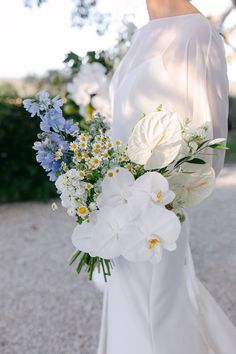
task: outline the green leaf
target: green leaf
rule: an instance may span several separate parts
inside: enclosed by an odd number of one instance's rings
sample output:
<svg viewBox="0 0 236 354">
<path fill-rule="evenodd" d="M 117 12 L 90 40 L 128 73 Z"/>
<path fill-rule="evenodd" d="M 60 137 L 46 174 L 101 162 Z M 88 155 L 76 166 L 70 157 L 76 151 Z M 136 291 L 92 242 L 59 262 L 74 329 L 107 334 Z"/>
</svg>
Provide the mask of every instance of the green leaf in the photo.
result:
<svg viewBox="0 0 236 354">
<path fill-rule="evenodd" d="M 226 146 L 221 144 L 215 144 L 208 146 L 213 149 L 222 150 L 228 150 L 230 149 Z"/>
<path fill-rule="evenodd" d="M 203 160 L 198 158 L 195 158 L 191 160 L 186 161 L 188 162 L 187 163 L 199 164 L 203 164 L 207 163 Z"/>
<path fill-rule="evenodd" d="M 185 157 L 183 158 L 182 158 L 176 162 L 177 163 L 173 166 L 175 167 L 180 164 L 184 162 L 187 162 L 189 159 L 189 157 Z"/>
<path fill-rule="evenodd" d="M 211 140 L 206 140 L 204 141 L 200 144 L 198 146 L 197 150 L 198 150 L 202 147 Z"/>
</svg>

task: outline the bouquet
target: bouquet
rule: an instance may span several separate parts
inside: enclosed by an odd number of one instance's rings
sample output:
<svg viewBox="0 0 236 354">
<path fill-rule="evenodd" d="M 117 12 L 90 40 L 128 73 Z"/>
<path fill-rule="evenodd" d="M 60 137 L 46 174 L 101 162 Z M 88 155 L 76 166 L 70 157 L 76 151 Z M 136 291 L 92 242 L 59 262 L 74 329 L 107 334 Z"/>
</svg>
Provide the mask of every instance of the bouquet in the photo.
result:
<svg viewBox="0 0 236 354">
<path fill-rule="evenodd" d="M 66 120 L 61 109 L 63 102 L 58 96 L 50 100 L 48 92 L 39 92 L 33 100 L 28 99 L 24 101 L 24 106 L 31 116 L 39 116 L 41 132 L 33 147 L 37 152 L 36 159 L 47 172 L 49 177 L 55 184 L 63 205 L 69 215 L 76 218 L 77 224 L 72 235 L 72 241 L 76 249 L 69 261 L 69 265 L 77 261 L 77 273 L 85 266 L 91 280 L 95 269 L 102 270 L 106 282 L 113 266 L 113 259 L 122 256 L 132 262 L 149 261 L 153 263 L 160 262 L 164 251 L 175 251 L 177 240 L 181 231 L 181 223 L 185 221 L 184 207 L 192 205 L 196 205 L 210 195 L 214 188 L 215 176 L 211 163 L 207 159 L 210 149 L 228 149 L 224 144 L 225 139 L 211 139 L 209 126 L 192 127 L 189 118 L 182 124 L 177 113 L 168 110 L 160 105 L 153 111 L 141 115 L 130 136 L 127 145 L 118 140 L 112 141 L 109 124 L 100 113 L 96 113 L 90 122 L 87 130 L 81 130 L 76 122 L 70 119 Z"/>
</svg>

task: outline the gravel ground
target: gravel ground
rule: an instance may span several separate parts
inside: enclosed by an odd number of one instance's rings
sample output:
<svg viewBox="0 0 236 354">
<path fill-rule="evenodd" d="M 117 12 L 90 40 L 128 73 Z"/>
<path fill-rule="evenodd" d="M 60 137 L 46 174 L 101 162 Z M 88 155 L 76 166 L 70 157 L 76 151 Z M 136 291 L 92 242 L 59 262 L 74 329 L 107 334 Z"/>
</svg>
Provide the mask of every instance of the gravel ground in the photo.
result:
<svg viewBox="0 0 236 354">
<path fill-rule="evenodd" d="M 67 216 L 64 209 L 60 208 L 55 212 L 51 211 L 50 204 L 36 203 L 28 203 L 6 204 L 0 207 L 0 336 L 0 354 L 95 354 L 98 338 L 102 301 L 102 295 L 95 287 L 93 283 L 88 281 L 85 274 L 78 277 L 73 267 L 67 266 L 67 260 L 73 249 L 70 239 L 71 232 L 74 226 L 72 219 Z M 198 275 L 234 323 L 236 324 L 236 304 L 235 300 L 236 288 L 235 276 L 236 272 L 236 212 L 236 166 L 228 166 L 222 172 L 213 195 L 199 207 L 192 209 L 190 213 L 192 224 L 192 231 L 191 240 L 194 259 Z"/>
</svg>

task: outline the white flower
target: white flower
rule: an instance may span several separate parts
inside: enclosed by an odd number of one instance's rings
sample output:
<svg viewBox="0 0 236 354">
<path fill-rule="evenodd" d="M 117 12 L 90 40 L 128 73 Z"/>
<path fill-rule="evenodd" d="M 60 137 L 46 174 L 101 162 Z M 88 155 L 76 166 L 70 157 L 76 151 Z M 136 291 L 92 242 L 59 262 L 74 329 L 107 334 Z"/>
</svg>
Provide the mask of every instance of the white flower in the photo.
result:
<svg viewBox="0 0 236 354">
<path fill-rule="evenodd" d="M 85 172 L 81 170 L 78 170 L 78 177 L 82 180 L 83 180 L 85 176 Z"/>
<path fill-rule="evenodd" d="M 100 91 L 103 90 L 103 91 L 93 96 L 91 101 L 92 105 L 95 109 L 95 110 L 93 113 L 93 115 L 99 112 L 101 115 L 105 116 L 110 123 L 112 114 L 111 111 L 111 104 L 109 96 L 108 85 L 107 86 L 100 89 Z"/>
<path fill-rule="evenodd" d="M 68 208 L 67 210 L 67 214 L 70 216 L 76 216 L 76 210 L 73 208 Z"/>
<path fill-rule="evenodd" d="M 182 165 L 182 171 L 179 172 L 168 178 L 171 188 L 175 192 L 177 200 L 181 201 L 184 205 L 189 206 L 197 205 L 211 194 L 214 188 L 215 184 L 215 176 L 214 169 L 208 164 L 203 165 L 195 164 L 186 164 L 188 163 Z"/>
<path fill-rule="evenodd" d="M 87 220 L 83 222 L 83 223 L 76 226 L 72 234 L 72 242 L 75 247 L 80 250 L 84 252 L 88 252 L 88 254 L 91 250 L 91 239 L 93 235 L 94 230 L 94 226 L 96 222 L 96 213 L 98 212 L 94 212 L 90 214 L 88 222 Z"/>
<path fill-rule="evenodd" d="M 62 206 L 68 209 L 71 208 L 75 211 L 76 207 L 77 209 L 78 203 L 74 197 L 65 193 L 62 193 L 60 197 L 61 198 Z"/>
<path fill-rule="evenodd" d="M 51 205 L 51 209 L 54 211 L 58 209 L 58 207 L 56 203 L 54 201 Z"/>
<path fill-rule="evenodd" d="M 55 183 L 57 189 L 62 192 L 66 187 L 67 181 L 67 179 L 66 174 L 61 174 L 63 175 L 60 175 L 57 179 Z"/>
<path fill-rule="evenodd" d="M 84 142 L 80 141 L 79 144 L 79 148 L 83 150 L 87 149 L 87 142 Z"/>
<path fill-rule="evenodd" d="M 55 154 L 55 159 L 56 161 L 61 159 L 61 158 L 63 155 L 63 153 L 61 149 L 60 149 L 56 151 Z"/>
<path fill-rule="evenodd" d="M 89 139 L 89 137 L 83 134 L 81 134 L 78 136 L 78 140 L 81 142 L 83 142 L 87 143 Z"/>
<path fill-rule="evenodd" d="M 176 112 L 171 112 L 163 109 L 160 111 L 156 111 L 146 115 L 146 116 L 137 123 L 129 139 L 128 146 L 128 155 L 131 161 L 143 165 L 146 170 L 161 168 L 166 166 L 172 162 L 178 154 L 181 146 L 182 140 L 181 126 Z"/>
<path fill-rule="evenodd" d="M 164 176 L 157 172 L 147 172 L 136 180 L 131 189 L 132 195 L 130 199 L 130 203 L 132 203 L 133 209 L 137 209 L 140 211 L 141 207 L 144 211 L 149 205 L 160 205 L 164 206 L 170 203 L 174 200 L 175 196 L 174 192 L 169 189 L 169 185 L 168 181 Z"/>
<path fill-rule="evenodd" d="M 91 169 L 95 169 L 99 167 L 101 163 L 101 158 L 97 156 L 92 158 L 91 158 L 89 162 L 90 167 Z"/>
<path fill-rule="evenodd" d="M 85 185 L 87 185 L 82 181 L 81 180 L 81 171 L 79 171 L 75 169 L 71 169 L 64 174 L 59 176 L 55 183 L 57 188 L 60 192 L 62 192 L 61 196 L 62 204 L 64 207 L 69 208 L 71 204 L 74 208 L 76 205 L 75 198 L 84 198 L 86 195 Z"/>
<path fill-rule="evenodd" d="M 83 205 L 80 205 L 76 210 L 77 215 L 78 215 L 83 218 L 87 217 L 87 216 L 89 213 L 89 211 L 87 207 Z"/>
<path fill-rule="evenodd" d="M 69 146 L 70 150 L 74 151 L 78 150 L 78 144 L 75 140 L 74 142 L 71 142 Z"/>
<path fill-rule="evenodd" d="M 90 254 L 93 256 L 98 256 L 106 259 L 110 259 L 115 258 L 121 255 L 121 242 L 122 234 L 126 226 L 127 220 L 128 212 L 125 206 L 119 206 L 115 208 L 107 207 L 100 209 L 97 213 L 97 222 L 94 228 L 94 232 L 91 241 L 91 250 Z"/>
<path fill-rule="evenodd" d="M 130 195 L 130 188 L 134 183 L 135 179 L 131 172 L 124 168 L 118 167 L 112 170 L 108 171 L 107 174 L 102 182 L 102 193 L 98 196 L 97 201 L 98 207 L 100 208 L 104 206 L 109 206 L 114 207 L 121 204 L 126 204 Z"/>
<path fill-rule="evenodd" d="M 68 91 L 76 104 L 86 106 L 90 103 L 91 95 L 100 92 L 103 86 L 107 84 L 106 69 L 103 65 L 97 62 L 93 63 L 88 63 L 81 65 L 80 72 L 74 78 L 72 83 L 68 85 Z"/>
<path fill-rule="evenodd" d="M 134 222 L 127 226 L 122 234 L 122 255 L 127 259 L 134 262 L 143 261 L 149 261 L 153 263 L 159 263 L 162 257 L 163 249 L 170 251 L 174 251 L 176 248 L 176 242 L 179 236 L 181 229 L 181 225 L 177 216 L 171 211 L 169 211 L 163 207 L 154 206 L 149 208 Z"/>
<path fill-rule="evenodd" d="M 127 214 L 126 210 L 123 206 L 115 208 L 105 207 L 101 209 L 90 214 L 92 217 L 92 221 L 89 223 L 84 222 L 82 225 L 78 225 L 75 229 L 72 236 L 72 241 L 76 248 L 80 249 L 82 251 L 87 252 L 92 256 L 96 256 L 101 257 L 107 259 L 111 259 L 117 257 L 121 255 L 121 241 L 122 233 L 126 224 Z"/>
</svg>

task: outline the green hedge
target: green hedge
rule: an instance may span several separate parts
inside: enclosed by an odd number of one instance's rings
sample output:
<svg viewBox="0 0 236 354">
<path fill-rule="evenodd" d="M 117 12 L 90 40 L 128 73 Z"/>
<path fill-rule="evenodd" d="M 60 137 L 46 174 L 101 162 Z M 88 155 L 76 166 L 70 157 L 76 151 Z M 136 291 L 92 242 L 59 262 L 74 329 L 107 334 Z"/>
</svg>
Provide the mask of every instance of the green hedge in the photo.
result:
<svg viewBox="0 0 236 354">
<path fill-rule="evenodd" d="M 39 131 L 39 121 L 36 119 L 31 119 L 22 106 L 15 105 L 4 103 L 0 103 L 0 184 L 0 202 L 27 200 L 45 200 L 56 195 L 55 188 L 53 184 L 49 182 L 46 174 L 42 168 L 36 161 L 35 152 L 32 147 Z"/>
</svg>

